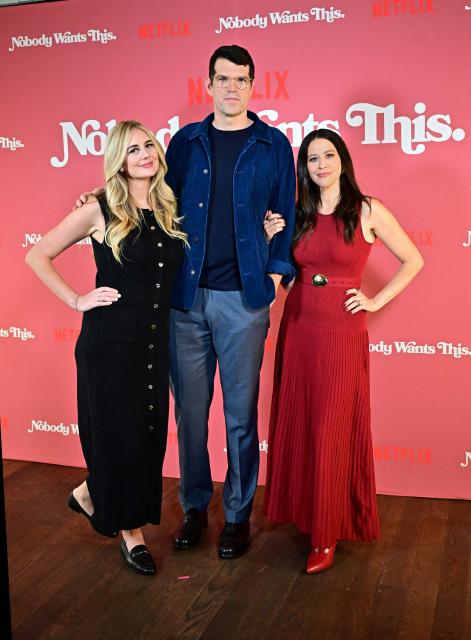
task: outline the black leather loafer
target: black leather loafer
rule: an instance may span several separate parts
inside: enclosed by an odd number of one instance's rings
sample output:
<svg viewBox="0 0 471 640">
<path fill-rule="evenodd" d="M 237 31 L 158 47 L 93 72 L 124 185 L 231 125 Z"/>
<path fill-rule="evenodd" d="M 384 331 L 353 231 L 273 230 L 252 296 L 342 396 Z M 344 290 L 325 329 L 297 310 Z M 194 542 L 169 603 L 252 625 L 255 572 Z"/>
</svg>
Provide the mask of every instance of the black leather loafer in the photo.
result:
<svg viewBox="0 0 471 640">
<path fill-rule="evenodd" d="M 121 551 L 127 565 L 135 571 L 143 575 L 154 575 L 156 572 L 156 566 L 152 556 L 145 545 L 138 545 L 134 547 L 129 552 L 124 540 L 122 540 L 120 546 Z"/>
<path fill-rule="evenodd" d="M 72 493 L 68 497 L 67 503 L 70 509 L 77 513 L 84 515 L 90 523 L 94 530 L 101 535 L 106 537 L 113 538 L 117 537 L 120 531 L 112 531 L 106 530 L 96 525 L 93 515 L 91 516 L 83 509 Z"/>
<path fill-rule="evenodd" d="M 241 523 L 232 523 L 226 522 L 224 527 L 219 537 L 218 544 L 218 556 L 222 559 L 231 559 L 239 557 L 241 555 L 248 549 L 250 537 L 250 521 L 246 521 Z"/>
<path fill-rule="evenodd" d="M 197 545 L 201 535 L 202 529 L 207 528 L 208 521 L 207 518 L 207 510 L 199 511 L 195 508 L 191 508 L 185 515 L 182 525 L 174 534 L 173 540 L 175 549 L 180 550 L 187 550 Z"/>
</svg>

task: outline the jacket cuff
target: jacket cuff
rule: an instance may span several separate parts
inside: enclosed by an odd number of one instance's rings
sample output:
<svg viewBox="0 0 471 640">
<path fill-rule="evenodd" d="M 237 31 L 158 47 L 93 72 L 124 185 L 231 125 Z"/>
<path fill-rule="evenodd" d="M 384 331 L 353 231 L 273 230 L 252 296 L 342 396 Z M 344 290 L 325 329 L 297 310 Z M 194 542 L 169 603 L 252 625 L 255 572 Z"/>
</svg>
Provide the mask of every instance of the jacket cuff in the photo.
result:
<svg viewBox="0 0 471 640">
<path fill-rule="evenodd" d="M 266 273 L 283 275 L 291 280 L 295 275 L 296 271 L 293 265 L 289 262 L 274 259 L 270 259 L 267 264 Z"/>
<path fill-rule="evenodd" d="M 292 280 L 296 278 L 297 274 L 298 273 L 296 269 L 294 271 L 294 275 L 290 276 L 286 275 L 283 276 L 281 280 L 281 284 L 284 286 L 287 286 Z"/>
</svg>

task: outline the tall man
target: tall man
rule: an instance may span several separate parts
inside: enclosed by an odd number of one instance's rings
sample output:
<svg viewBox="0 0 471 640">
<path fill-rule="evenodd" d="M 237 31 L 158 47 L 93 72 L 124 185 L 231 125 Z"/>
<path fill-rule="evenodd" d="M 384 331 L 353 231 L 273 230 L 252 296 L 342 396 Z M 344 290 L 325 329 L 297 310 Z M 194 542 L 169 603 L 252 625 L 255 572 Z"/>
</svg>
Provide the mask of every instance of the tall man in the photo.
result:
<svg viewBox="0 0 471 640">
<path fill-rule="evenodd" d="M 213 98 L 214 112 L 201 122 L 187 125 L 172 138 L 167 151 L 168 172 L 166 180 L 175 192 L 190 246 L 174 287 L 170 325 L 170 365 L 178 431 L 180 466 L 180 499 L 185 515 L 182 527 L 173 535 L 176 549 L 187 549 L 198 543 L 202 529 L 207 526 L 207 507 L 213 492 L 207 444 L 209 411 L 213 395 L 215 370 L 218 363 L 222 389 L 227 437 L 228 466 L 223 495 L 226 524 L 219 538 L 218 555 L 222 558 L 235 558 L 248 548 L 250 530 L 249 520 L 258 477 L 259 457 L 257 410 L 260 371 L 269 323 L 269 310 L 282 276 L 294 277 L 294 269 L 289 258 L 294 219 L 295 180 L 292 150 L 287 138 L 279 131 L 262 122 L 246 108 L 254 87 L 254 63 L 248 51 L 236 45 L 219 47 L 210 58 L 207 91 Z M 267 210 L 280 212 L 287 226 L 268 245 L 263 234 L 263 221 Z"/>
</svg>

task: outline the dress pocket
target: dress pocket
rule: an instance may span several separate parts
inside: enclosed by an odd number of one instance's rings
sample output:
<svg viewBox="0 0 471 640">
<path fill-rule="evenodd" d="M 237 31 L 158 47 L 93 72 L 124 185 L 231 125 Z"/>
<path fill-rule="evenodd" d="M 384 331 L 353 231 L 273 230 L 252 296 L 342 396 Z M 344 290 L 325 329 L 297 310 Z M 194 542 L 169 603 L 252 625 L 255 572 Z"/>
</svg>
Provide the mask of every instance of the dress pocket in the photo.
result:
<svg viewBox="0 0 471 640">
<path fill-rule="evenodd" d="M 102 340 L 105 342 L 136 342 L 139 313 L 139 307 L 137 299 L 128 299 L 124 301 L 118 301 L 107 307 L 103 308 L 102 315 Z"/>
</svg>

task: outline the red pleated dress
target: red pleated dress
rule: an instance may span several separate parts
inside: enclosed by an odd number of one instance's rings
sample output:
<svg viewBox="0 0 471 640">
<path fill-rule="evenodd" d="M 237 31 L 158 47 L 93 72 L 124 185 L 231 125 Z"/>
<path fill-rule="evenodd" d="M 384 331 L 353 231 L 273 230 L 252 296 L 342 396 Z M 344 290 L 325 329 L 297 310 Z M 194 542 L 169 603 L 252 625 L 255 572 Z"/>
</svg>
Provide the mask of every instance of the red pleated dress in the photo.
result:
<svg viewBox="0 0 471 640">
<path fill-rule="evenodd" d="M 276 522 L 293 523 L 302 531 L 310 534 L 312 547 L 327 547 L 341 539 L 367 541 L 379 538 L 379 531 L 370 422 L 369 363 L 369 342 L 367 330 L 367 313 L 362 311 L 352 315 L 344 309 L 346 289 L 359 287 L 372 245 L 364 239 L 360 222 L 355 231 L 353 244 L 345 244 L 341 222 L 338 231 L 333 215 L 318 215 L 315 230 L 303 238 L 293 250 L 299 272 L 296 281 L 286 300 L 277 343 L 270 424 L 267 479 L 264 510 L 268 518 Z M 323 274 L 329 281 L 326 286 L 317 287 L 312 284 L 313 274 Z"/>
</svg>

